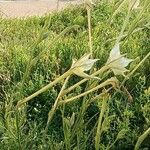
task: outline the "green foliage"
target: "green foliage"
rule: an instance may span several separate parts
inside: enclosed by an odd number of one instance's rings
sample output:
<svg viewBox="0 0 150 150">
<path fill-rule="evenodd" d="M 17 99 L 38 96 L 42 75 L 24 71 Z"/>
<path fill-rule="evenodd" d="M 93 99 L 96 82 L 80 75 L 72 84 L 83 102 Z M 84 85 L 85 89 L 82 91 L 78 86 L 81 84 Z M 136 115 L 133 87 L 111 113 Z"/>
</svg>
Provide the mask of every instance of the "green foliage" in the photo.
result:
<svg viewBox="0 0 150 150">
<path fill-rule="evenodd" d="M 62 81 L 47 91 L 39 95 L 17 111 L 15 107 L 18 101 L 25 97 L 29 96 L 60 76 L 70 68 L 72 63 L 72 58 L 79 58 L 89 51 L 88 40 L 88 30 L 86 9 L 85 10 L 84 6 L 66 10 L 59 13 L 51 14 L 41 18 L 35 17 L 24 19 L 13 19 L 9 20 L 0 18 L 0 111 L 0 149 L 8 150 L 45 149 L 57 150 L 70 149 L 76 150 L 79 149 L 83 150 L 94 149 L 96 133 L 96 131 L 101 129 L 101 134 L 97 136 L 99 149 L 133 149 L 137 141 L 150 126 L 150 93 L 149 95 L 150 77 L 150 59 L 147 59 L 124 85 L 133 97 L 133 102 L 129 104 L 128 98 L 124 93 L 118 90 L 114 93 L 110 93 L 111 95 L 107 104 L 107 109 L 101 114 L 102 109 L 103 111 L 101 98 L 97 101 L 92 101 L 93 97 L 102 92 L 101 90 L 82 98 L 78 101 L 61 106 L 57 109 L 49 126 L 46 136 L 44 132 L 49 111 L 52 107 L 63 85 L 64 81 Z M 114 44 L 122 28 L 127 12 L 126 4 L 120 11 L 113 11 L 120 6 L 120 1 L 115 1 L 110 4 L 103 2 L 95 6 L 91 12 L 92 24 L 93 57 L 101 59 L 97 63 L 95 68 L 101 68 L 106 62 L 108 55 Z M 144 11 L 140 10 L 135 10 L 130 14 L 130 18 L 128 24 L 123 33 L 121 43 L 121 49 L 122 53 L 127 53 L 128 57 L 135 59 L 135 63 L 128 68 L 132 71 L 135 67 L 150 50 L 150 45 L 149 8 L 145 8 Z M 79 86 L 67 95 L 66 99 L 73 97 L 100 83 L 92 80 L 91 82 L 85 83 Z M 145 136 L 140 143 L 141 149 L 150 148 L 149 140 L 149 136 Z M 74 76 L 68 80 L 67 87 L 71 86 L 80 81 L 80 77 Z M 103 80 L 110 75 L 102 75 L 99 76 Z M 144 0 L 141 5 L 144 7 L 148 1 Z M 64 34 L 60 34 L 67 28 L 73 27 L 67 30 Z M 78 28 L 74 28 L 73 25 L 78 25 Z M 122 80 L 122 77 L 118 76 L 119 80 Z M 97 129 L 98 123 L 100 128 Z"/>
</svg>

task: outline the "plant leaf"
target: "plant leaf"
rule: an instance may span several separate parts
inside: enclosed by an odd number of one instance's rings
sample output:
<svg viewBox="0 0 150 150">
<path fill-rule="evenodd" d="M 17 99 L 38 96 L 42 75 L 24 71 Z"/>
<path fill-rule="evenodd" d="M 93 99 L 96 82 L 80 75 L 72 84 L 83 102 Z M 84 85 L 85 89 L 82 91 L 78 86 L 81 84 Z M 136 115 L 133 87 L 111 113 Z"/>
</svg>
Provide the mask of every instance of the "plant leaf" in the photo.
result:
<svg viewBox="0 0 150 150">
<path fill-rule="evenodd" d="M 72 127 L 75 121 L 75 114 L 74 111 L 70 119 L 71 128 Z"/>
<path fill-rule="evenodd" d="M 128 131 L 127 129 L 123 129 L 120 131 L 119 132 L 116 139 L 118 140 L 123 139 Z"/>
</svg>

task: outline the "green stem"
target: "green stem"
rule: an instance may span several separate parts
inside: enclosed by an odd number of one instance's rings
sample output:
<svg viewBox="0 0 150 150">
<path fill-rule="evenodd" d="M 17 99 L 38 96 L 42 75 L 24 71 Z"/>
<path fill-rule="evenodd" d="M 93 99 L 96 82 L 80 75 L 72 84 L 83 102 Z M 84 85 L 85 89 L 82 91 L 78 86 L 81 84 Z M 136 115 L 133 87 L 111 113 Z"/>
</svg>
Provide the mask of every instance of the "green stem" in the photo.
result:
<svg viewBox="0 0 150 150">
<path fill-rule="evenodd" d="M 97 86 L 83 93 L 73 97 L 72 98 L 61 101 L 60 101 L 59 105 L 60 104 L 71 102 L 77 99 L 86 95 L 99 89 L 108 85 L 112 84 L 112 85 L 116 84 L 116 79 L 112 78 L 109 79 Z"/>
<path fill-rule="evenodd" d="M 149 128 L 139 137 L 134 149 L 135 150 L 139 150 L 140 146 L 142 143 L 150 133 L 150 128 Z"/>
<path fill-rule="evenodd" d="M 122 82 L 120 86 L 121 88 L 123 86 L 127 79 L 128 80 L 135 72 L 145 61 L 149 56 L 150 58 L 150 51 L 142 60 L 136 67 L 132 70 Z"/>
<path fill-rule="evenodd" d="M 93 56 L 93 51 L 92 38 L 92 34 L 91 19 L 91 4 L 87 2 L 85 2 L 85 6 L 86 6 L 88 21 L 87 19 L 88 23 L 88 41 L 89 51 L 91 55 L 91 59 Z M 82 123 L 81 124 L 82 116 L 83 116 L 86 109 L 86 100 L 85 102 L 86 97 L 84 97 L 82 104 L 82 106 L 80 110 L 81 110 L 75 124 L 74 123 L 73 131 L 73 135 L 76 135 L 77 134 L 77 141 L 79 141 L 78 134 L 76 133 L 74 132 L 78 132 L 78 129 L 76 128 L 80 128 L 80 127 Z M 87 81 L 88 81 L 88 79 L 84 79 L 82 80 L 71 87 L 65 91 L 64 91 L 63 95 L 64 95 L 71 91 L 75 88 L 79 86 L 81 84 Z M 87 82 L 86 86 L 85 90 L 86 90 L 89 84 Z M 90 75 L 93 71 L 93 66 L 91 70 L 90 71 Z M 74 136 L 70 137 L 73 138 L 73 137 Z"/>
<path fill-rule="evenodd" d="M 128 78 L 132 76 L 137 69 L 143 64 L 148 57 L 150 57 L 150 52 L 149 52 L 138 65 L 129 73 Z"/>
<path fill-rule="evenodd" d="M 92 34 L 91 21 L 91 8 L 88 4 L 86 7 L 87 11 L 88 21 L 88 27 L 89 41 L 89 49 L 91 54 L 91 58 L 93 53 L 92 46 Z"/>
<path fill-rule="evenodd" d="M 32 55 L 34 54 L 32 54 L 30 59 L 27 65 L 26 71 L 25 72 L 23 76 L 23 79 L 22 80 L 20 89 L 22 89 L 24 83 L 27 79 L 29 74 L 30 74 L 32 68 L 36 63 L 41 56 L 51 48 L 52 48 L 52 47 L 56 41 L 57 41 L 68 32 L 73 29 L 77 29 L 80 27 L 77 25 L 73 25 L 73 26 L 65 28 L 64 30 L 51 41 L 45 49 L 45 50 L 40 52 L 36 57 L 32 58 Z M 34 49 L 34 47 L 35 47 L 43 41 L 42 36 L 42 34 L 40 34 L 39 38 L 37 40 L 32 46 L 30 49 Z"/>
<path fill-rule="evenodd" d="M 123 37 L 123 33 L 129 21 L 131 9 L 129 6 L 127 15 L 123 24 L 123 26 L 119 35 L 116 41 L 116 43 L 120 42 L 121 38 Z"/>
<path fill-rule="evenodd" d="M 95 149 L 98 150 L 99 150 L 100 146 L 100 142 L 101 138 L 102 130 L 101 131 L 102 121 L 103 117 L 106 110 L 107 104 L 107 100 L 104 98 L 103 97 L 101 112 L 98 120 L 98 124 L 95 138 Z"/>
<path fill-rule="evenodd" d="M 145 11 L 145 9 L 146 11 L 149 6 L 150 5 L 149 0 L 146 0 L 142 9 L 138 14 L 137 16 L 131 25 L 128 30 L 128 34 L 127 35 L 125 41 L 127 41 L 127 39 L 133 32 L 137 25 L 139 21 L 142 17 L 142 16 Z M 133 7 L 133 6 L 132 5 L 132 7 Z M 132 8 L 131 7 L 131 9 L 132 9 Z M 125 44 L 125 43 L 124 42 L 124 44 Z"/>
<path fill-rule="evenodd" d="M 47 126 L 46 126 L 45 130 L 47 133 L 48 127 L 51 121 L 54 114 L 55 113 L 58 106 L 59 101 L 63 91 L 65 88 L 70 76 L 68 76 L 65 80 L 65 81 L 60 91 L 54 104 L 51 110 L 49 111 L 48 116 Z"/>
<path fill-rule="evenodd" d="M 117 141 L 117 139 L 115 139 L 115 140 L 110 146 L 106 148 L 106 150 L 110 150 L 112 147 Z"/>
<path fill-rule="evenodd" d="M 101 98 L 112 89 L 114 88 L 112 87 L 108 88 L 107 90 L 100 94 L 92 98 L 89 102 L 89 104 L 90 104 L 95 101 Z"/>
<path fill-rule="evenodd" d="M 70 92 L 74 89 L 82 84 L 87 81 L 89 80 L 86 78 L 82 80 L 75 84 L 69 88 L 65 90 L 64 91 L 62 94 L 63 95 L 65 95 Z M 99 74 L 104 72 L 105 71 L 109 69 L 109 67 L 105 66 L 103 67 L 99 70 L 92 74 L 91 75 L 91 76 L 95 76 Z"/>
<path fill-rule="evenodd" d="M 62 112 L 61 110 L 62 114 L 62 119 L 63 127 L 64 141 L 66 150 L 70 150 L 71 148 L 70 142 L 70 138 L 68 138 L 68 132 L 71 132 L 67 130 L 66 132 L 66 128 L 65 124 L 66 126 L 65 121 L 65 103 L 62 107 Z"/>
<path fill-rule="evenodd" d="M 19 114 L 17 109 L 16 112 L 16 125 L 17 133 L 18 145 L 18 149 L 21 150 L 22 150 L 21 146 L 22 148 L 21 143 L 21 135 L 20 130 L 21 130 L 19 126 Z"/>
<path fill-rule="evenodd" d="M 112 22 L 113 19 L 116 15 L 121 9 L 124 5 L 127 0 L 123 0 L 119 5 L 118 8 L 116 8 L 114 13 L 112 14 L 109 22 Z"/>
<path fill-rule="evenodd" d="M 45 52 L 49 51 L 50 47 L 51 49 L 52 47 L 56 41 L 57 41 L 68 32 L 73 29 L 78 29 L 79 27 L 79 25 L 74 25 L 66 28 L 58 35 L 51 41 L 45 49 L 45 50 L 40 52 L 34 59 L 34 61 L 38 60 L 44 53 L 45 55 Z"/>
<path fill-rule="evenodd" d="M 17 107 L 19 107 L 25 103 L 29 101 L 40 94 L 46 91 L 50 88 L 56 84 L 60 81 L 69 76 L 73 73 L 71 72 L 73 71 L 69 70 L 68 71 L 63 74 L 63 75 L 56 79 L 52 82 L 42 88 L 36 92 L 24 99 L 18 102 Z"/>
<path fill-rule="evenodd" d="M 22 93 L 22 90 L 23 86 L 29 75 L 34 64 L 36 63 L 37 59 L 34 59 L 33 56 L 33 49 L 39 45 L 44 39 L 43 38 L 43 29 L 40 33 L 39 37 L 37 39 L 30 48 L 29 46 L 29 50 L 30 49 L 32 53 L 30 55 L 29 61 L 28 61 L 24 75 L 23 75 L 19 89 Z"/>
</svg>

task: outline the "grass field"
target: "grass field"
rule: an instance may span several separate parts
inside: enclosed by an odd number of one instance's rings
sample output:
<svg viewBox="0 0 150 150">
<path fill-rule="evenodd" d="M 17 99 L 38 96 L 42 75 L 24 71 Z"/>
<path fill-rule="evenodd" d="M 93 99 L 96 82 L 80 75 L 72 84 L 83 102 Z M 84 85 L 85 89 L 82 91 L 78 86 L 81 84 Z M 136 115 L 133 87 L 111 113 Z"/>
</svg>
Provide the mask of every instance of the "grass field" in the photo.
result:
<svg viewBox="0 0 150 150">
<path fill-rule="evenodd" d="M 36 150 L 110 150 L 130 150 L 135 149 L 148 150 L 150 146 L 150 46 L 150 4 L 149 0 L 142 0 L 138 6 L 135 0 L 135 3 L 130 3 L 126 0 L 115 0 L 111 2 L 104 0 L 93 5 L 89 2 L 79 7 L 65 10 L 61 12 L 41 17 L 33 17 L 25 19 L 6 19 L 0 18 L 0 116 L 0 150 L 27 150 L 31 149 Z M 114 55 L 113 60 L 108 64 L 113 47 L 119 42 L 121 54 L 126 54 L 126 56 L 121 55 L 117 59 L 117 51 Z M 126 57 L 133 60 L 129 65 L 125 65 Z M 76 58 L 76 63 L 72 64 L 72 60 Z M 98 72 L 96 77 L 90 74 Z M 85 58 L 90 52 L 90 59 Z M 91 71 L 84 72 L 88 67 Z M 93 67 L 90 62 L 96 62 Z M 82 67 L 76 65 L 84 63 Z M 126 67 L 129 71 L 124 73 Z M 99 59 L 97 61 L 91 59 Z M 69 87 L 73 87 L 71 91 Z"/>
</svg>

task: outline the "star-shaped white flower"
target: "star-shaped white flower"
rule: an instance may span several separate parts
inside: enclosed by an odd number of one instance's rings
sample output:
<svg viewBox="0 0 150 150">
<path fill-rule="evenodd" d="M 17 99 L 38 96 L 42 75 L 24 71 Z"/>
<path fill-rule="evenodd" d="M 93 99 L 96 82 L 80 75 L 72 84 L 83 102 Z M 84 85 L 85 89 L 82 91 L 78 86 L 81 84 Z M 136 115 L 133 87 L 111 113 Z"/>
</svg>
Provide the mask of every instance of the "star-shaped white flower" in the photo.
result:
<svg viewBox="0 0 150 150">
<path fill-rule="evenodd" d="M 99 60 L 100 59 L 92 59 L 88 58 L 90 57 L 90 54 L 86 54 L 83 56 L 78 60 L 73 60 L 73 63 L 71 68 L 74 74 L 75 74 L 81 77 L 86 78 L 93 78 L 100 79 L 96 77 L 95 76 L 91 76 L 83 72 L 85 71 L 89 71 L 91 69 L 95 62 Z"/>
<path fill-rule="evenodd" d="M 127 59 L 129 58 L 123 57 L 126 55 L 121 55 L 120 52 L 120 47 L 118 42 L 113 48 L 110 53 L 109 57 L 106 64 L 114 73 L 116 75 L 121 75 L 125 76 L 125 75 L 124 73 L 128 71 L 125 67 L 126 67 L 130 64 L 129 63 L 133 61 L 132 59 Z"/>
</svg>

